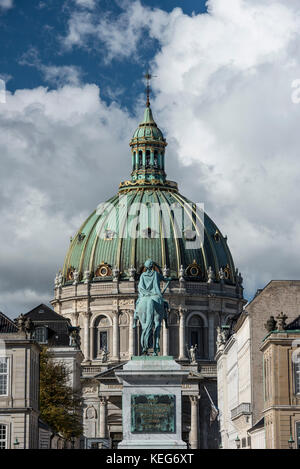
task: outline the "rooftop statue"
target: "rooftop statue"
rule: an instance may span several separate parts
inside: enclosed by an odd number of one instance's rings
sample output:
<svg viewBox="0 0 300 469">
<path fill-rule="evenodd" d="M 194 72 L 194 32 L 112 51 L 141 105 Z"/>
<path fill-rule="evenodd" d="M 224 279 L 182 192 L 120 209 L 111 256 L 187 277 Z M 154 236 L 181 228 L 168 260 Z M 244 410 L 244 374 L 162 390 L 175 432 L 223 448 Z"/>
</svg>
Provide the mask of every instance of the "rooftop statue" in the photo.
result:
<svg viewBox="0 0 300 469">
<path fill-rule="evenodd" d="M 155 356 L 160 350 L 159 344 L 160 336 L 160 332 L 162 321 L 165 320 L 166 327 L 168 327 L 167 320 L 168 303 L 163 299 L 163 295 L 171 279 L 160 274 L 153 269 L 153 261 L 149 259 L 144 263 L 146 270 L 141 275 L 138 287 L 139 296 L 136 303 L 136 307 L 134 315 L 134 322 L 133 327 L 136 327 L 137 320 L 139 320 L 142 328 L 141 340 L 142 354 L 147 354 L 149 349 L 153 347 Z M 160 282 L 163 281 L 168 282 L 163 292 L 160 289 Z"/>
</svg>

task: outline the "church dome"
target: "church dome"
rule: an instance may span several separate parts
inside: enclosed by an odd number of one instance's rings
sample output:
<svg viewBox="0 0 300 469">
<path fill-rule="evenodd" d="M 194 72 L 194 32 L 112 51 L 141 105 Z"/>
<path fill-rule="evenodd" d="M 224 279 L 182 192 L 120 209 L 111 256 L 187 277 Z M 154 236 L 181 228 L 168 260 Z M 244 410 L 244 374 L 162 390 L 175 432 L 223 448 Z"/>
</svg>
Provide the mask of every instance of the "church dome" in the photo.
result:
<svg viewBox="0 0 300 469">
<path fill-rule="evenodd" d="M 92 213 L 82 225 L 71 241 L 62 272 L 64 284 L 73 283 L 75 276 L 77 281 L 107 281 L 118 278 L 122 281 L 137 276 L 142 272 L 144 263 L 148 258 L 152 258 L 158 269 L 163 268 L 174 279 L 183 278 L 201 282 L 211 280 L 234 284 L 238 282 L 233 261 L 226 239 L 208 215 L 196 209 L 196 205 L 178 192 L 177 184 L 166 179 L 165 168 L 165 148 L 167 144 L 162 133 L 155 124 L 149 102 L 147 105 L 143 120 L 134 134 L 130 144 L 132 155 L 132 171 L 130 180 L 121 182 L 118 193 Z"/>
</svg>

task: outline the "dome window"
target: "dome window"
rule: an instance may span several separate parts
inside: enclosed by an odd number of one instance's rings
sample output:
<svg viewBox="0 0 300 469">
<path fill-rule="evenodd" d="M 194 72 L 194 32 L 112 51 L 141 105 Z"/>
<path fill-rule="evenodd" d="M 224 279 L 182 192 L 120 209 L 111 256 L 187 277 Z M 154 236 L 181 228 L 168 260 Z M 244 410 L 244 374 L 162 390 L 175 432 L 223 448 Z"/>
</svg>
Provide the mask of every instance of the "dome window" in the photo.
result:
<svg viewBox="0 0 300 469">
<path fill-rule="evenodd" d="M 75 271 L 74 267 L 70 267 L 67 272 L 67 281 L 72 281 L 74 277 L 74 269 Z"/>
<path fill-rule="evenodd" d="M 186 271 L 188 276 L 193 277 L 201 277 L 202 275 L 201 268 L 196 262 L 196 260 L 194 260 L 193 263 L 188 266 Z"/>
<path fill-rule="evenodd" d="M 84 240 L 85 236 L 85 234 L 83 233 L 79 233 L 78 236 L 78 241 L 81 242 Z"/>
<path fill-rule="evenodd" d="M 95 272 L 95 277 L 105 277 L 113 275 L 111 269 L 109 265 L 105 263 L 101 263 L 97 268 Z"/>
<path fill-rule="evenodd" d="M 215 241 L 218 242 L 220 242 L 220 234 L 218 230 L 217 230 L 213 236 Z"/>
</svg>

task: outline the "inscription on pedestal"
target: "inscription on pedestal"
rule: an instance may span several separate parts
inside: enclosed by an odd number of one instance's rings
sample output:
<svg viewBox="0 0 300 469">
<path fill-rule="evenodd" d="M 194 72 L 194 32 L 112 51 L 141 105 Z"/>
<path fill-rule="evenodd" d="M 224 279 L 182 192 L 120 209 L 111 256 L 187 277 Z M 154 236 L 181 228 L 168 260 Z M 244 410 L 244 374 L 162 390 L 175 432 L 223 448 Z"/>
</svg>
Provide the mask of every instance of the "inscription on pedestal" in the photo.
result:
<svg viewBox="0 0 300 469">
<path fill-rule="evenodd" d="M 175 395 L 169 394 L 165 395 L 161 394 L 157 395 L 151 394 L 147 395 L 131 395 L 131 433 L 175 433 Z"/>
</svg>

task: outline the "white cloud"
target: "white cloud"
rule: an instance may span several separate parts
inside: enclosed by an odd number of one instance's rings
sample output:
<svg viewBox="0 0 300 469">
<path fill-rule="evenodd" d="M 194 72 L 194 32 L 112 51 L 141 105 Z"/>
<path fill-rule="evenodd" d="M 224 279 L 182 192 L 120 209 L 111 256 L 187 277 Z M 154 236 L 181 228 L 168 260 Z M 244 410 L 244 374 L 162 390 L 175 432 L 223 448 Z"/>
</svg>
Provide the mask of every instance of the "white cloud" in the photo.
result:
<svg viewBox="0 0 300 469">
<path fill-rule="evenodd" d="M 13 5 L 13 0 L 0 0 L 0 9 L 3 8 L 1 9 L 7 10 L 11 8 L 13 8 L 14 4 Z"/>
<path fill-rule="evenodd" d="M 0 104 L 0 149 L 1 155 L 0 200 L 1 238 L 0 255 L 1 261 L 0 284 L 0 310 L 7 313 L 18 313 L 13 309 L 21 307 L 22 292 L 30 290 L 31 296 L 25 297 L 22 312 L 34 306 L 39 296 L 43 302 L 51 298 L 53 281 L 56 272 L 62 267 L 70 236 L 74 235 L 80 225 L 99 203 L 117 192 L 119 181 L 129 176 L 130 160 L 128 142 L 136 124 L 115 103 L 108 107 L 99 96 L 99 88 L 93 84 L 81 87 L 65 86 L 52 92 L 42 87 L 31 90 L 20 90 L 12 94 L 8 92 L 5 106 Z"/>
<path fill-rule="evenodd" d="M 248 293 L 261 286 L 272 278 L 299 278 L 300 248 L 299 236 L 300 172 L 299 152 L 300 142 L 299 123 L 300 107 L 292 102 L 292 83 L 300 77 L 300 61 L 298 53 L 300 42 L 299 1 L 279 0 L 208 0 L 208 14 L 187 16 L 178 8 L 169 14 L 160 10 L 143 7 L 139 1 L 126 3 L 123 13 L 117 18 L 108 17 L 102 18 L 96 14 L 78 18 L 76 12 L 70 19 L 67 45 L 86 45 L 91 38 L 99 41 L 99 47 L 105 47 L 107 60 L 139 57 L 139 51 L 149 36 L 159 42 L 160 50 L 153 59 L 153 74 L 157 76 L 152 85 L 158 95 L 153 102 L 160 125 L 166 129 L 169 142 L 168 155 L 177 156 L 184 165 L 200 168 L 201 180 L 195 181 L 194 172 L 191 168 L 189 180 L 182 181 L 181 190 L 196 200 L 205 202 L 208 211 L 226 234 L 236 262 L 243 271 Z"/>
<path fill-rule="evenodd" d="M 92 9 L 94 9 L 96 5 L 95 0 L 75 0 L 76 5 L 80 7 Z"/>
</svg>

